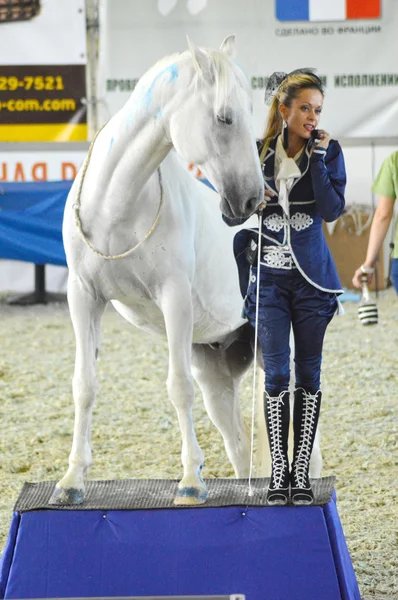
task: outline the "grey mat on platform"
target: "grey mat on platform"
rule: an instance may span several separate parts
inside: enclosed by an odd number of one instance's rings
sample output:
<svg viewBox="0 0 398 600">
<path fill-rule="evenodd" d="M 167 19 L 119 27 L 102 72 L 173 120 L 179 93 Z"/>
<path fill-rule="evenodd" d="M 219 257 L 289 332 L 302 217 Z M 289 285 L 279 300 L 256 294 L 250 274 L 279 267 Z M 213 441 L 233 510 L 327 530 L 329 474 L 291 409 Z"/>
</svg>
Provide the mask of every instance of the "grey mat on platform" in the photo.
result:
<svg viewBox="0 0 398 600">
<path fill-rule="evenodd" d="M 178 480 L 134 479 L 132 480 L 120 480 L 86 481 L 86 499 L 81 505 L 56 506 L 48 503 L 55 485 L 54 481 L 34 483 L 25 483 L 17 500 L 14 510 L 21 512 L 41 509 L 60 510 L 121 510 L 175 508 L 185 508 L 174 506 L 173 501 L 177 491 Z M 198 508 L 230 506 L 266 506 L 266 493 L 270 478 L 260 478 L 252 479 L 253 496 L 249 496 L 248 489 L 248 479 L 205 479 L 208 490 L 208 497 L 206 503 Z M 335 481 L 335 476 L 311 480 L 315 498 L 315 505 L 323 505 L 330 502 Z"/>
</svg>

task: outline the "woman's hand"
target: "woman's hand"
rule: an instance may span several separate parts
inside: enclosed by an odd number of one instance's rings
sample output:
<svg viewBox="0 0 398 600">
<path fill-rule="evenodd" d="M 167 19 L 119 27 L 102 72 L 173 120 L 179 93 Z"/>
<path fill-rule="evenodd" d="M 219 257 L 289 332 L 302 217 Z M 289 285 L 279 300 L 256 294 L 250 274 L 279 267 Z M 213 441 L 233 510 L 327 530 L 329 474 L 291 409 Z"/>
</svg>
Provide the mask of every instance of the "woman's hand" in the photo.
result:
<svg viewBox="0 0 398 600">
<path fill-rule="evenodd" d="M 330 136 L 326 131 L 322 130 L 318 130 L 318 134 L 317 139 L 320 139 L 319 143 L 316 143 L 316 147 L 319 147 L 327 149 L 329 145 L 330 140 Z"/>
<path fill-rule="evenodd" d="M 370 284 L 372 280 L 374 271 L 374 268 L 370 267 L 366 267 L 365 265 L 361 265 L 355 272 L 354 276 L 352 280 L 353 285 L 357 288 L 361 288 L 362 286 L 362 278 L 366 278 L 367 283 Z"/>
<path fill-rule="evenodd" d="M 273 197 L 277 195 L 273 190 L 266 188 L 264 191 L 264 201 L 258 206 L 257 211 L 261 211 L 261 210 L 265 209 L 268 199 Z"/>
</svg>

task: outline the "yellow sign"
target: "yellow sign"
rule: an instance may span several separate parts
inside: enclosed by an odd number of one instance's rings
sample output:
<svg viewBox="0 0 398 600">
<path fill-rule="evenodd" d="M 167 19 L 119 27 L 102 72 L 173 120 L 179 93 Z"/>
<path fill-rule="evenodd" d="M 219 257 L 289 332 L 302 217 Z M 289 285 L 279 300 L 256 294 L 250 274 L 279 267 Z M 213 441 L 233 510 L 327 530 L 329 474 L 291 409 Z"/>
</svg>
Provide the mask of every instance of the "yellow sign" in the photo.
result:
<svg viewBox="0 0 398 600">
<path fill-rule="evenodd" d="M 87 140 L 87 113 L 84 99 L 86 94 L 85 65 L 25 65 L 23 66 L 6 66 L 0 67 L 0 142 L 48 142 L 83 141 Z"/>
</svg>

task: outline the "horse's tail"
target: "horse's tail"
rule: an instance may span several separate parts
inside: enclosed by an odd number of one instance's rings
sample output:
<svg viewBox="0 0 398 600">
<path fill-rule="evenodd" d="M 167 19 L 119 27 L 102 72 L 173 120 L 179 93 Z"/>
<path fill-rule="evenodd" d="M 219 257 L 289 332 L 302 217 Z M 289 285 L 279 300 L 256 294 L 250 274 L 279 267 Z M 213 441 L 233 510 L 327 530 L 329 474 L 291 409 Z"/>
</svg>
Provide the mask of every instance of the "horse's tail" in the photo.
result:
<svg viewBox="0 0 398 600">
<path fill-rule="evenodd" d="M 271 459 L 265 420 L 264 407 L 264 391 L 265 375 L 264 371 L 260 366 L 256 366 L 257 371 L 256 378 L 256 412 L 257 434 L 257 446 L 255 470 L 257 477 L 270 477 L 271 473 Z"/>
</svg>

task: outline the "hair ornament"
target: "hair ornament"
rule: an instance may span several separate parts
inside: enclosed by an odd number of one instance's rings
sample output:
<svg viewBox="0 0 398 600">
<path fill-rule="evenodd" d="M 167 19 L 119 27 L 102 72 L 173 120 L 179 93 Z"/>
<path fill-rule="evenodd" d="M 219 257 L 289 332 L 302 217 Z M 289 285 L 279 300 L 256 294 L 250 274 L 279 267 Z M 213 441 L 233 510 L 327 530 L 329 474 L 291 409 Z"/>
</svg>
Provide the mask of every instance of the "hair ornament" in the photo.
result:
<svg viewBox="0 0 398 600">
<path fill-rule="evenodd" d="M 270 106 L 281 84 L 288 76 L 288 74 L 284 72 L 274 72 L 269 78 L 267 83 L 267 87 L 266 87 L 264 100 L 267 106 Z"/>
<path fill-rule="evenodd" d="M 289 73 L 281 72 L 275 72 L 269 77 L 266 88 L 264 100 L 267 106 L 270 106 L 283 81 L 292 75 L 311 75 L 316 80 L 318 84 L 322 87 L 322 83 L 319 77 L 315 73 L 317 69 L 311 68 L 301 68 L 293 70 Z"/>
</svg>

